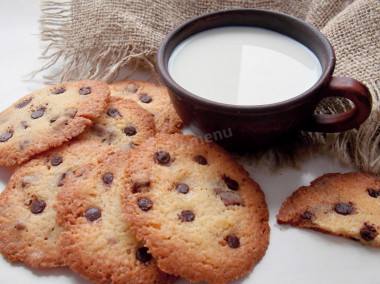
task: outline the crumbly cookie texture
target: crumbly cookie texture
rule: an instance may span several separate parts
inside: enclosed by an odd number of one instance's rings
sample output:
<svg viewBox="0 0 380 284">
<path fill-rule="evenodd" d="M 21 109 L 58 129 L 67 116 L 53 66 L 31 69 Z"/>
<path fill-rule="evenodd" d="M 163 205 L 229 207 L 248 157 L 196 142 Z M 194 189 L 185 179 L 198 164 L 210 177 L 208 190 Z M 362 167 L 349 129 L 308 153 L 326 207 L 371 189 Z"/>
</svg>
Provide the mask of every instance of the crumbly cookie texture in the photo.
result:
<svg viewBox="0 0 380 284">
<path fill-rule="evenodd" d="M 249 273 L 265 254 L 269 240 L 268 211 L 264 195 L 258 184 L 251 179 L 246 171 L 226 152 L 214 143 L 209 143 L 191 135 L 161 134 L 143 144 L 132 153 L 126 173 L 126 193 L 123 202 L 124 218 L 131 226 L 138 240 L 144 241 L 150 252 L 157 261 L 159 268 L 168 273 L 181 276 L 191 281 L 205 281 L 211 283 L 224 283 Z"/>
<path fill-rule="evenodd" d="M 155 120 L 157 132 L 170 134 L 177 133 L 181 133 L 182 122 L 171 103 L 167 88 L 150 82 L 140 81 L 121 81 L 110 84 L 109 86 L 112 96 L 135 100 L 139 105 L 153 114 Z"/>
<path fill-rule="evenodd" d="M 290 224 L 296 227 L 307 228 L 360 241 L 363 245 L 369 245 L 380 247 L 380 179 L 374 176 L 368 174 L 356 172 L 342 174 L 338 173 L 326 174 L 311 182 L 310 186 L 303 186 L 296 190 L 282 205 L 277 217 L 278 224 Z"/>
<path fill-rule="evenodd" d="M 65 257 L 71 269 L 90 281 L 98 283 L 173 283 L 176 278 L 163 273 L 158 269 L 155 261 L 142 242 L 137 241 L 129 226 L 122 219 L 122 212 L 121 199 L 124 192 L 125 177 L 124 172 L 128 164 L 128 155 L 124 152 L 110 153 L 100 164 L 90 164 L 86 166 L 85 170 L 70 176 L 58 196 L 59 201 L 56 206 L 59 219 L 66 227 L 66 231 L 62 233 L 61 242 Z"/>
<path fill-rule="evenodd" d="M 0 196 L 0 252 L 11 262 L 22 261 L 34 268 L 46 268 L 62 266 L 66 265 L 59 243 L 59 240 L 64 229 L 56 223 L 56 213 L 52 206 L 56 203 L 56 194 L 61 190 L 67 179 L 74 171 L 77 173 L 84 170 L 83 166 L 89 162 L 97 163 L 103 155 L 112 150 L 95 139 L 69 142 L 55 149 L 42 153 L 23 165 L 19 166 L 11 177 L 7 187 L 2 192 Z"/>
<path fill-rule="evenodd" d="M 93 120 L 93 124 L 84 131 L 78 138 L 95 138 L 117 150 L 130 150 L 135 148 L 149 138 L 155 136 L 155 123 L 152 114 L 141 107 L 134 101 L 115 97 L 110 97 L 108 100 L 107 106 L 101 115 Z"/>
<path fill-rule="evenodd" d="M 86 126 L 91 125 L 91 120 L 101 114 L 106 105 L 106 101 L 109 96 L 109 89 L 106 83 L 95 81 L 86 80 L 82 81 L 69 82 L 54 86 L 47 87 L 34 92 L 24 97 L 4 111 L 0 113 L 0 165 L 4 165 L 8 166 L 25 162 L 35 155 L 51 148 L 58 146 L 83 132 Z"/>
</svg>

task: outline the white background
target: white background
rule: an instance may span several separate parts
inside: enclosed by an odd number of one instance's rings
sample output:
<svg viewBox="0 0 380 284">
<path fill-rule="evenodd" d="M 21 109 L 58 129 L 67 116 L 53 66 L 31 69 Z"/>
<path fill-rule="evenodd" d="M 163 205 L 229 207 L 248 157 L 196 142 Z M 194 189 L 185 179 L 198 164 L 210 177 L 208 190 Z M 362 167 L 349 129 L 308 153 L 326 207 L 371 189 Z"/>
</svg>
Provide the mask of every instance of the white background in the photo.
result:
<svg viewBox="0 0 380 284">
<path fill-rule="evenodd" d="M 233 282 L 248 284 L 274 284 L 337 283 L 352 284 L 360 283 L 371 284 L 380 283 L 379 271 L 380 267 L 380 252 L 379 248 L 366 247 L 357 242 L 308 230 L 303 230 L 277 224 L 275 219 L 282 202 L 297 188 L 302 185 L 306 185 L 315 178 L 327 172 L 345 172 L 354 170 L 353 168 L 345 167 L 332 158 L 325 155 L 308 160 L 297 169 L 283 168 L 273 173 L 264 168 L 255 167 L 246 162 L 244 165 L 251 175 L 261 186 L 265 193 L 270 213 L 271 238 L 268 250 L 263 259 L 248 276 Z M 4 109 L 18 99 L 27 94 L 45 86 L 41 74 L 30 81 L 26 81 L 29 73 L 40 68 L 43 63 L 39 58 L 43 49 L 39 34 L 40 0 L 0 0 L 0 111 Z M 10 264 L 0 255 L 0 283 L 5 284 L 86 283 L 87 282 L 66 268 L 39 270 L 29 268 L 22 263 Z M 12 172 L 12 168 L 0 167 L 0 191 L 5 187 Z M 178 280 L 180 284 L 188 283 L 183 280 Z"/>
</svg>

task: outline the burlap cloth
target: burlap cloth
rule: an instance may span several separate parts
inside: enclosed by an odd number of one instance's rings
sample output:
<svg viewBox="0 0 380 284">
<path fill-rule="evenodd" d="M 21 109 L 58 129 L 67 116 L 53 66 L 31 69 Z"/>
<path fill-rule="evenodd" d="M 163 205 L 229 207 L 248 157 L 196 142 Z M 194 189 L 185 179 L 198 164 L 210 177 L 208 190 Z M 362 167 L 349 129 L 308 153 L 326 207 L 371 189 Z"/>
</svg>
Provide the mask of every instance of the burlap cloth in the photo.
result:
<svg viewBox="0 0 380 284">
<path fill-rule="evenodd" d="M 158 46 L 169 31 L 191 17 L 212 11 L 230 8 L 261 8 L 288 13 L 304 20 L 319 29 L 330 41 L 336 52 L 336 67 L 334 75 L 348 76 L 359 80 L 366 84 L 373 97 L 373 110 L 371 116 L 360 128 L 338 134 L 310 133 L 303 133 L 289 145 L 280 146 L 263 153 L 255 153 L 272 165 L 297 162 L 309 154 L 319 151 L 327 151 L 336 156 L 343 162 L 356 165 L 360 170 L 380 175 L 380 124 L 380 90 L 380 0 L 374 0 L 231 0 L 227 1 L 163 0 L 146 1 L 142 0 L 74 0 L 65 2 L 57 1 L 42 1 L 42 40 L 47 41 L 48 45 L 42 56 L 47 62 L 41 69 L 56 69 L 58 73 L 48 78 L 52 82 L 89 78 L 110 82 L 116 79 L 120 70 L 126 66 L 130 69 L 147 67 L 154 71 L 155 57 Z M 330 99 L 323 102 L 317 112 L 339 112 L 349 107 L 348 102 Z"/>
</svg>

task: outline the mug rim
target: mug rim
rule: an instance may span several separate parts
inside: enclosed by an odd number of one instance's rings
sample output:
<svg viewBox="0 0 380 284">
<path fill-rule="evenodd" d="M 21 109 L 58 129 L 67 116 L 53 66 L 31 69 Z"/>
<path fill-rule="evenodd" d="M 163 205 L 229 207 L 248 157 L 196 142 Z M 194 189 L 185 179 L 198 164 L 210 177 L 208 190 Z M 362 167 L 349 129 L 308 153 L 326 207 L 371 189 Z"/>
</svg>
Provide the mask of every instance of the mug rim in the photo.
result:
<svg viewBox="0 0 380 284">
<path fill-rule="evenodd" d="M 333 48 L 327 38 L 318 30 L 306 22 L 296 17 L 284 13 L 261 9 L 251 8 L 241 8 L 237 9 L 226 9 L 204 14 L 190 19 L 181 24 L 168 33 L 158 48 L 156 59 L 158 73 L 165 84 L 170 90 L 178 96 L 182 97 L 202 108 L 215 110 L 219 112 L 243 114 L 250 114 L 253 110 L 260 113 L 288 110 L 294 108 L 302 104 L 320 88 L 327 84 L 330 80 L 335 66 L 335 54 Z M 257 105 L 238 105 L 218 102 L 201 97 L 185 89 L 174 80 L 170 74 L 168 68 L 168 62 L 171 55 L 175 48 L 182 42 L 188 38 L 200 32 L 220 27 L 234 26 L 261 27 L 277 32 L 284 33 L 274 29 L 264 26 L 249 24 L 228 24 L 217 22 L 222 18 L 232 22 L 231 15 L 242 15 L 240 14 L 253 15 L 264 17 L 276 18 L 291 24 L 301 27 L 316 39 L 318 46 L 323 47 L 319 56 L 315 51 L 311 50 L 317 57 L 322 67 L 322 73 L 316 83 L 307 90 L 298 95 L 286 100 L 269 104 Z M 312 49 L 290 35 L 286 35 L 306 46 L 308 49 Z M 178 36 L 183 37 L 175 44 L 173 44 Z M 208 21 L 204 27 L 199 27 L 204 21 Z M 195 32 L 189 32 L 189 29 L 195 29 Z M 324 62 L 319 58 L 324 56 Z"/>
</svg>

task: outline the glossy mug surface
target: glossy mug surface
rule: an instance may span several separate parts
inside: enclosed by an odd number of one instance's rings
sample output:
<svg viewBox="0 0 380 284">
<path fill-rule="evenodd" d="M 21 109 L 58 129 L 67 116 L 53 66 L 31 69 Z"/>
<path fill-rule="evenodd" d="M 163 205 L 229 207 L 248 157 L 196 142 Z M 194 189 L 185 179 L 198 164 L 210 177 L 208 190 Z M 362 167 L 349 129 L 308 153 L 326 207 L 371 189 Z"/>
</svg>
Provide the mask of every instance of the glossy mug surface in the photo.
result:
<svg viewBox="0 0 380 284">
<path fill-rule="evenodd" d="M 274 143 L 281 143 L 285 137 L 291 135 L 300 130 L 328 132 L 340 132 L 357 127 L 366 120 L 371 111 L 372 101 L 368 89 L 356 79 L 341 77 L 332 77 L 335 64 L 335 57 L 333 49 L 327 39 L 316 29 L 299 19 L 282 13 L 256 9 L 233 9 L 206 14 L 190 20 L 179 26 L 166 36 L 159 49 L 157 56 L 157 71 L 168 88 L 173 104 L 183 121 L 198 135 L 215 141 L 230 150 L 251 150 L 268 146 Z M 212 47 L 216 39 L 210 39 L 217 33 L 226 35 L 234 29 L 230 34 L 238 43 L 240 55 L 217 60 L 226 62 L 235 73 L 244 68 L 242 75 L 234 79 L 237 83 L 220 88 L 219 84 L 230 81 L 233 75 L 224 73 L 218 62 L 213 61 L 212 52 L 205 55 L 199 49 Z M 348 98 L 353 104 L 352 109 L 343 113 L 331 115 L 313 114 L 317 105 L 323 98 L 332 96 Z M 306 50 L 306 57 L 297 60 L 303 64 L 310 65 L 316 70 L 313 75 L 297 70 L 296 64 L 284 66 L 278 63 L 288 54 L 299 55 L 299 51 L 294 51 L 300 47 Z M 258 42 L 245 44 L 247 35 L 242 35 L 241 30 L 260 31 L 262 38 Z M 191 40 L 202 38 L 196 52 L 188 48 Z M 271 41 L 269 33 L 283 44 L 275 44 L 269 47 Z M 241 60 L 241 54 L 244 49 L 251 54 L 245 60 Z M 258 56 L 257 45 L 261 45 L 265 50 Z M 287 76 L 296 72 L 300 72 L 296 79 Z M 223 53 L 214 46 L 214 54 L 219 55 Z M 187 53 L 178 61 L 181 49 Z M 190 68 L 186 66 L 186 62 L 197 63 Z M 240 85 L 247 90 L 240 93 Z M 294 80 L 292 84 L 287 84 L 286 80 Z M 277 57 L 273 55 L 274 51 L 280 53 Z M 282 68 L 276 74 L 275 68 Z M 255 79 L 262 76 L 259 83 Z M 281 92 L 287 87 L 287 92 Z M 266 56 L 269 51 L 272 55 Z"/>
</svg>

